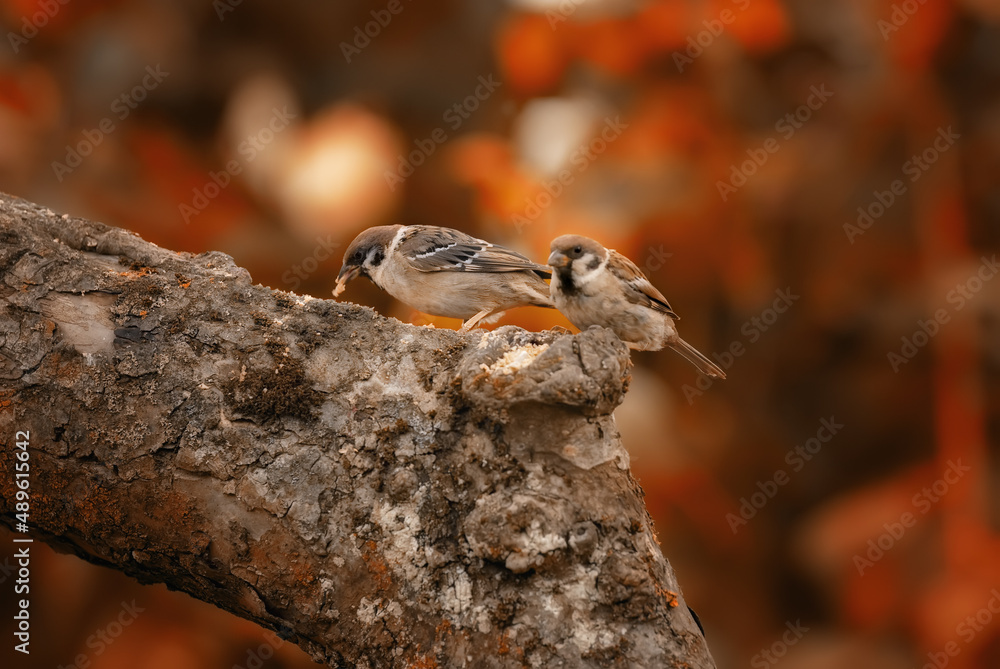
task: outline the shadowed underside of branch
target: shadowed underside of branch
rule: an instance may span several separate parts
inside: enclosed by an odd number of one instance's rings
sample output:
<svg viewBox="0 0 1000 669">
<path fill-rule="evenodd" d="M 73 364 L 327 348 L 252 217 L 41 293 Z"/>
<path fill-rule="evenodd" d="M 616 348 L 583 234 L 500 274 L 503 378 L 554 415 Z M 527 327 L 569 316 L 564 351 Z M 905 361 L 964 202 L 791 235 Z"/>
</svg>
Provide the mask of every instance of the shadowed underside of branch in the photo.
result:
<svg viewBox="0 0 1000 669">
<path fill-rule="evenodd" d="M 150 583 L 161 582 L 283 633 L 320 661 L 336 667 L 715 667 L 656 540 L 611 413 L 627 391 L 628 351 L 608 330 L 596 329 L 575 336 L 527 332 L 515 327 L 469 333 L 410 326 L 352 304 L 307 298 L 252 284 L 249 274 L 222 253 L 178 254 L 150 245 L 131 233 L 85 220 L 62 217 L 31 203 L 0 195 L 0 384 L 1 471 L 13 472 L 15 431 L 30 431 L 31 534 L 60 549 Z M 14 476 L 0 476 L 0 520 L 14 525 Z"/>
</svg>

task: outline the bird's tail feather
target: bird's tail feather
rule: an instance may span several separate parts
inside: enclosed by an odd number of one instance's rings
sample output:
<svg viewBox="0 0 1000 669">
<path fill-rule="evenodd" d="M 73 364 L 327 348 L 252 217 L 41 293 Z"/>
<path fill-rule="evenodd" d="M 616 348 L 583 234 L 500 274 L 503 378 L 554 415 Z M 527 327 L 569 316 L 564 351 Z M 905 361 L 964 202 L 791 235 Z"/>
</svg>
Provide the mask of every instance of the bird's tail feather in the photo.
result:
<svg viewBox="0 0 1000 669">
<path fill-rule="evenodd" d="M 724 371 L 709 359 L 696 349 L 678 336 L 667 342 L 669 347 L 678 353 L 696 367 L 701 373 L 711 377 L 725 379 L 726 375 Z"/>
</svg>

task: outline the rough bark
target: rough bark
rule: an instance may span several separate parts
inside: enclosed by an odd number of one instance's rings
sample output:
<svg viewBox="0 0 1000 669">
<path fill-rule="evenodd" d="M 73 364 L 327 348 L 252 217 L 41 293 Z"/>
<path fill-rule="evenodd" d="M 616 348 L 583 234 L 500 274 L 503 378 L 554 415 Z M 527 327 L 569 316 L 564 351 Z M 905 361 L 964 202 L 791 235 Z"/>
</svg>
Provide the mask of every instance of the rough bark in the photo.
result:
<svg viewBox="0 0 1000 669">
<path fill-rule="evenodd" d="M 658 545 L 612 415 L 627 389 L 630 364 L 627 350 L 608 330 L 596 329 L 574 336 L 509 327 L 466 334 L 405 324 L 356 305 L 293 295 L 258 285 L 224 253 L 191 255 L 168 252 L 120 229 L 59 215 L 21 200 L 0 195 L 0 439 L 0 519 L 14 526 L 14 432 L 30 430 L 31 535 L 90 561 L 120 570 L 146 583 L 160 582 L 278 631 L 333 667 L 714 667 L 712 659 Z"/>
</svg>

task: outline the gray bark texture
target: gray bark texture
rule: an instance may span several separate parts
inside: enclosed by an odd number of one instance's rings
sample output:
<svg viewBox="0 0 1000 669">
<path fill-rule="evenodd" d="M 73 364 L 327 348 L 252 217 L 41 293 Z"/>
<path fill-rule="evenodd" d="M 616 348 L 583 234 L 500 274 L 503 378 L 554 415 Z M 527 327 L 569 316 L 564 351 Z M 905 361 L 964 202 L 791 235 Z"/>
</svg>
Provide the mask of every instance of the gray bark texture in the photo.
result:
<svg viewBox="0 0 1000 669">
<path fill-rule="evenodd" d="M 160 582 L 274 630 L 332 667 L 715 667 L 660 548 L 612 415 L 628 388 L 629 351 L 609 331 L 597 328 L 578 335 L 528 332 L 511 326 L 465 334 L 401 323 L 358 305 L 295 295 L 252 284 L 250 275 L 222 253 L 180 254 L 161 249 L 124 230 L 57 214 L 22 200 L 0 195 L 0 439 L 0 520 L 15 526 L 14 432 L 30 431 L 31 535 L 65 551 L 149 583 Z"/>
</svg>

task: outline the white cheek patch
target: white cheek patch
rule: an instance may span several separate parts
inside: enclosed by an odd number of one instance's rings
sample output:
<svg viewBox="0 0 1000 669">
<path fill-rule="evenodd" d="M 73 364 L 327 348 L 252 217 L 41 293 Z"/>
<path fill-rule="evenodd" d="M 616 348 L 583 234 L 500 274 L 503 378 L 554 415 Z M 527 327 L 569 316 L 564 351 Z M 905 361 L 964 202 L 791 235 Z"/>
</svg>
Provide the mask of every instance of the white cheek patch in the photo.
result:
<svg viewBox="0 0 1000 669">
<path fill-rule="evenodd" d="M 381 278 L 385 267 L 388 262 L 388 253 L 374 248 L 365 259 L 364 264 L 366 270 L 370 278 L 380 287 L 382 286 Z M 372 263 L 373 257 L 380 252 L 384 254 L 382 261 L 377 266 Z"/>
<path fill-rule="evenodd" d="M 603 272 L 607 265 L 609 260 L 610 254 L 606 251 L 603 259 L 595 269 L 587 271 L 574 278 L 574 283 L 578 286 L 586 285 L 595 279 Z M 575 266 L 577 261 L 573 261 Z"/>
<path fill-rule="evenodd" d="M 366 268 L 370 279 L 379 287 L 383 288 L 382 275 L 386 261 L 383 261 L 379 266 Z"/>
<path fill-rule="evenodd" d="M 383 285 L 382 278 L 385 268 L 409 229 L 411 226 L 403 226 L 396 234 L 388 246 L 384 251 L 384 256 L 382 262 L 377 266 L 372 266 L 370 262 L 372 255 L 370 254 L 366 259 L 364 264 L 369 276 L 374 283 L 382 289 Z"/>
</svg>

